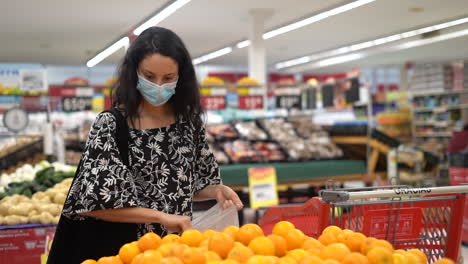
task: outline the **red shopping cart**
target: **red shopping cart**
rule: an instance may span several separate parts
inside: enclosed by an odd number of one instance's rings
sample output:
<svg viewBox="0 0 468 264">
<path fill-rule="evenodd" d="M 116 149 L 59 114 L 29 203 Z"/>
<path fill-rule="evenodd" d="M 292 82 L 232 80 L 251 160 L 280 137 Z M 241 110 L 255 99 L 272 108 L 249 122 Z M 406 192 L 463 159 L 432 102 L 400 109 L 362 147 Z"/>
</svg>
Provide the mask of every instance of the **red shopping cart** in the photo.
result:
<svg viewBox="0 0 468 264">
<path fill-rule="evenodd" d="M 396 188 L 384 190 L 360 191 L 328 190 L 322 192 L 320 198 L 316 197 L 301 206 L 273 207 L 268 209 L 259 223 L 267 235 L 270 233 L 274 224 L 280 221 L 289 221 L 293 223 L 307 235 L 317 238 L 327 225 L 336 225 L 344 229 L 348 229 L 391 242 L 396 249 L 418 248 L 425 253 L 431 263 L 443 257 L 458 259 L 461 242 L 461 232 L 465 202 L 465 195 L 468 191 L 468 186 L 452 186 L 448 187 L 422 188 Z"/>
</svg>

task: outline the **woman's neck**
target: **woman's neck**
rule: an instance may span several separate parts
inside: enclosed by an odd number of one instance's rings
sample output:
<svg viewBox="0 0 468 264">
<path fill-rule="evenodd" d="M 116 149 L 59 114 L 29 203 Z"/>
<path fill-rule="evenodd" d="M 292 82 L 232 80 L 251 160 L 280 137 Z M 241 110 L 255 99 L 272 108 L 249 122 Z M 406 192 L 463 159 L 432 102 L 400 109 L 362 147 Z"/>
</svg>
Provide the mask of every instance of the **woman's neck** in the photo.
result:
<svg viewBox="0 0 468 264">
<path fill-rule="evenodd" d="M 148 115 L 153 116 L 168 116 L 173 115 L 173 110 L 169 103 L 159 106 L 156 107 L 152 105 L 144 100 L 142 100 L 142 102 L 140 106 L 138 111 L 140 116 Z"/>
</svg>

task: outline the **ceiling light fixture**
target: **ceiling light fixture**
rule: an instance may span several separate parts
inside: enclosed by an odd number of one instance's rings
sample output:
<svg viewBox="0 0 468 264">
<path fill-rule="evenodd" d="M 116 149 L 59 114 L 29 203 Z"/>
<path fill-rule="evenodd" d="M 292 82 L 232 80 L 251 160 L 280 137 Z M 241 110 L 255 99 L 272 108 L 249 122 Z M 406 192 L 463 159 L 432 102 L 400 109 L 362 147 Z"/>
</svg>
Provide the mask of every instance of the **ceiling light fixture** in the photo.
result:
<svg viewBox="0 0 468 264">
<path fill-rule="evenodd" d="M 357 0 L 326 11 L 320 13 L 304 19 L 273 30 L 267 32 L 263 34 L 263 39 L 269 39 L 274 37 L 300 28 L 322 20 L 332 16 L 337 15 L 372 2 L 377 0 Z M 240 49 L 247 47 L 251 44 L 250 40 L 245 40 L 238 42 L 235 46 Z"/>
<path fill-rule="evenodd" d="M 212 59 L 225 55 L 232 52 L 232 47 L 228 47 L 221 49 L 203 56 L 201 56 L 192 60 L 192 63 L 195 65 L 199 64 Z"/>
<path fill-rule="evenodd" d="M 274 37 L 300 28 L 325 19 L 330 17 L 336 15 L 343 13 L 375 1 L 376 0 L 359 0 L 325 11 L 320 13 L 299 21 L 293 23 L 276 29 L 270 31 L 263 34 L 263 39 L 269 39 Z"/>
<path fill-rule="evenodd" d="M 334 65 L 352 61 L 379 54 L 383 51 L 383 53 L 408 49 L 418 47 L 452 39 L 465 36 L 468 36 L 468 29 L 452 32 L 426 39 L 421 39 L 409 41 L 389 48 L 384 50 L 376 51 L 372 51 L 364 53 L 354 53 L 330 58 L 315 62 L 310 65 L 310 67 L 307 66 L 307 70 L 316 69 Z M 302 69 L 305 70 L 305 68 Z"/>
<path fill-rule="evenodd" d="M 420 35 L 426 33 L 451 27 L 463 24 L 468 22 L 468 17 L 459 19 L 439 24 L 418 29 L 397 34 L 377 39 L 343 47 L 336 49 L 318 53 L 309 56 L 305 56 L 298 58 L 304 60 L 305 57 L 309 57 L 310 59 L 307 63 L 311 61 L 322 59 L 328 57 L 340 55 L 347 53 L 365 49 L 377 46 L 386 44 L 400 40 Z M 293 62 L 299 59 L 293 59 L 285 61 L 274 64 L 276 69 L 281 69 L 296 66 L 302 63 L 295 64 L 287 63 L 289 62 Z"/>
<path fill-rule="evenodd" d="M 176 0 L 171 3 L 158 12 L 151 18 L 142 24 L 133 31 L 134 35 L 139 35 L 145 30 L 160 23 L 162 21 L 171 15 L 179 9 L 191 1 L 192 0 Z"/>
<path fill-rule="evenodd" d="M 99 53 L 91 59 L 86 63 L 87 67 L 93 67 L 118 50 L 125 47 L 129 45 L 129 39 L 128 37 L 124 37 L 119 40 L 104 50 Z"/>
</svg>

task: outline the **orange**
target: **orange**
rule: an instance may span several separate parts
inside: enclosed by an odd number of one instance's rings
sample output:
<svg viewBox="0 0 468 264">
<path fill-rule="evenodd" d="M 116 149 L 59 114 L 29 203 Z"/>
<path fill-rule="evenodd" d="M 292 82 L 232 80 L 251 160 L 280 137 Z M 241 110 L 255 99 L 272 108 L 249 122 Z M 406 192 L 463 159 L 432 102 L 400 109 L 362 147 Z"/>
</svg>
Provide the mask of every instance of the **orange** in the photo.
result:
<svg viewBox="0 0 468 264">
<path fill-rule="evenodd" d="M 169 234 L 162 238 L 162 243 L 175 243 L 179 242 L 180 236 L 179 236 L 175 234 Z"/>
<path fill-rule="evenodd" d="M 227 259 L 232 259 L 237 261 L 240 263 L 244 263 L 254 256 L 254 252 L 250 248 L 243 245 L 235 245 L 230 251 L 228 254 Z"/>
<path fill-rule="evenodd" d="M 344 231 L 339 227 L 335 226 L 329 226 L 323 230 L 322 234 L 332 233 L 330 234 L 332 234 L 336 237 Z"/>
<path fill-rule="evenodd" d="M 228 260 L 224 260 L 219 263 L 220 264 L 240 264 L 236 261 L 231 259 L 226 259 Z"/>
<path fill-rule="evenodd" d="M 142 255 L 142 256 L 139 263 L 138 261 L 138 264 L 145 264 L 160 263 L 163 258 L 163 257 L 160 252 L 159 252 L 156 250 L 148 250 L 143 253 L 144 254 L 139 254 Z M 136 259 L 138 256 L 134 258 Z"/>
<path fill-rule="evenodd" d="M 405 254 L 397 253 L 393 253 L 392 258 L 393 256 L 393 264 L 408 264 L 408 260 Z"/>
<path fill-rule="evenodd" d="M 281 257 L 282 257 L 286 254 L 287 248 L 287 244 L 286 240 L 282 237 L 278 235 L 272 234 L 273 235 L 269 235 L 268 237 L 273 243 L 275 247 L 275 252 L 276 256 Z"/>
<path fill-rule="evenodd" d="M 187 248 L 183 253 L 182 259 L 185 264 L 205 264 L 207 260 L 205 253 L 200 249 L 198 248 Z"/>
<path fill-rule="evenodd" d="M 338 241 L 334 234 L 332 233 L 327 233 L 323 234 L 318 238 L 319 242 L 320 242 L 325 246 L 327 246 L 334 243 L 337 243 Z"/>
<path fill-rule="evenodd" d="M 301 261 L 300 264 L 322 264 L 323 262 L 324 261 L 320 258 L 316 256 L 308 256 L 304 257 Z"/>
<path fill-rule="evenodd" d="M 434 264 L 455 264 L 455 262 L 450 259 L 446 258 L 443 258 L 433 263 Z"/>
<path fill-rule="evenodd" d="M 96 264 L 97 262 L 95 260 L 89 259 L 87 260 L 86 260 L 80 263 L 83 264 Z"/>
<path fill-rule="evenodd" d="M 405 255 L 407 259 L 408 263 L 413 264 L 425 264 L 427 263 L 423 263 L 419 257 L 419 256 L 413 253 L 410 253 L 406 252 Z"/>
<path fill-rule="evenodd" d="M 275 246 L 273 242 L 269 238 L 265 237 L 261 236 L 263 237 L 257 237 L 255 238 L 250 242 L 248 247 L 257 255 L 272 256 L 276 255 L 275 254 Z"/>
<path fill-rule="evenodd" d="M 393 255 L 391 250 L 385 247 L 374 247 L 367 253 L 367 257 L 370 264 L 393 264 Z"/>
<path fill-rule="evenodd" d="M 120 258 L 124 264 L 131 264 L 132 261 L 134 257 L 141 253 L 139 247 L 135 244 L 137 243 L 127 243 L 121 247 L 118 254 Z"/>
<path fill-rule="evenodd" d="M 214 261 L 220 261 L 222 260 L 220 256 L 215 252 L 211 251 L 206 251 L 205 254 L 207 262 Z"/>
<path fill-rule="evenodd" d="M 245 263 L 248 264 L 271 264 L 269 263 L 270 261 L 264 256 L 256 255 L 252 257 Z"/>
<path fill-rule="evenodd" d="M 227 256 L 229 252 L 234 245 L 234 240 L 228 235 L 224 233 L 215 233 L 209 240 L 208 245 L 208 249 L 217 253 L 221 258 L 225 259 Z"/>
<path fill-rule="evenodd" d="M 306 238 L 306 239 L 302 245 L 301 248 L 306 250 L 315 249 L 315 248 L 320 249 L 324 248 L 324 245 L 317 240 L 309 237 L 310 238 Z"/>
<path fill-rule="evenodd" d="M 191 247 L 184 244 L 176 244 L 171 250 L 169 256 L 176 257 L 182 260 L 183 259 L 183 255 L 185 251 L 186 250 Z"/>
<path fill-rule="evenodd" d="M 316 256 L 320 257 L 321 251 L 321 249 L 316 248 L 312 248 L 305 251 L 310 255 Z"/>
<path fill-rule="evenodd" d="M 139 254 L 133 258 L 132 262 L 130 263 L 133 264 L 139 264 L 143 263 L 141 261 L 144 253 L 141 253 Z"/>
<path fill-rule="evenodd" d="M 406 253 L 406 251 L 402 249 L 397 249 L 399 250 L 395 250 L 394 253 L 399 253 L 405 255 Z"/>
<path fill-rule="evenodd" d="M 366 256 L 365 256 L 360 253 L 355 252 L 344 256 L 346 257 L 342 260 L 342 264 L 368 264 L 368 260 Z"/>
<path fill-rule="evenodd" d="M 206 240 L 207 239 L 208 239 L 215 234 L 217 233 L 219 233 L 213 230 L 210 229 L 205 231 L 204 230 L 203 234 Z"/>
<path fill-rule="evenodd" d="M 326 260 L 322 263 L 325 264 L 341 264 L 341 263 L 337 261 L 332 259 L 327 259 L 329 260 Z"/>
<path fill-rule="evenodd" d="M 341 243 L 334 243 L 325 247 L 322 251 L 320 257 L 323 259 L 333 259 L 338 261 L 342 261 L 346 256 L 352 252 L 349 249 L 345 244 Z"/>
<path fill-rule="evenodd" d="M 207 239 L 206 239 L 202 241 L 199 246 L 201 249 L 206 249 L 207 251 L 208 247 L 208 244 L 209 240 Z"/>
<path fill-rule="evenodd" d="M 161 240 L 160 236 L 152 232 L 148 232 L 150 233 L 147 233 L 138 240 L 137 244 L 141 252 L 152 249 L 156 249 L 160 246 L 161 242 Z"/>
<path fill-rule="evenodd" d="M 301 247 L 307 238 L 301 230 L 297 229 L 291 229 L 285 237 L 287 244 L 287 249 L 290 250 L 296 249 Z"/>
<path fill-rule="evenodd" d="M 360 252 L 361 248 L 362 245 L 366 238 L 366 236 L 361 233 L 356 232 L 346 236 L 343 243 L 348 246 L 349 249 L 354 252 Z"/>
<path fill-rule="evenodd" d="M 166 244 L 162 244 L 158 249 L 158 253 L 159 251 L 163 257 L 169 257 L 171 253 L 173 247 L 177 246 L 177 244 L 175 243 L 164 243 Z"/>
<path fill-rule="evenodd" d="M 343 229 L 345 230 L 341 230 L 343 231 L 337 235 L 336 236 L 336 237 L 338 241 L 338 243 L 345 243 L 345 242 L 348 238 L 350 236 L 355 233 L 354 232 L 354 231 L 347 229 Z"/>
<path fill-rule="evenodd" d="M 257 237 L 264 236 L 263 230 L 257 225 L 253 224 L 246 224 L 239 228 L 239 229 L 236 235 L 236 241 L 240 242 L 247 246 L 249 245 L 250 241 Z"/>
<path fill-rule="evenodd" d="M 238 227 L 234 226 L 228 226 L 230 227 L 226 227 L 223 231 L 223 233 L 225 233 L 231 236 L 234 240 L 236 239 L 236 235 L 239 229 Z"/>
<path fill-rule="evenodd" d="M 218 264 L 222 261 L 220 260 L 211 260 L 213 261 L 208 261 L 207 264 Z"/>
<path fill-rule="evenodd" d="M 265 257 L 266 263 L 267 264 L 277 264 L 277 263 L 279 260 L 279 258 L 275 256 L 267 256 Z"/>
<path fill-rule="evenodd" d="M 294 225 L 290 222 L 286 221 L 281 221 L 277 223 L 276 223 L 272 231 L 272 235 L 273 234 L 285 237 L 288 233 L 291 230 L 296 229 Z"/>
<path fill-rule="evenodd" d="M 191 247 L 198 247 L 203 240 L 204 240 L 204 236 L 203 235 L 200 231 L 192 229 L 185 231 L 180 238 L 179 242 L 187 245 Z"/>
<path fill-rule="evenodd" d="M 164 258 L 158 263 L 161 264 L 183 264 L 183 263 L 179 258 L 173 257 L 166 257 L 168 258 Z"/>
<path fill-rule="evenodd" d="M 301 249 L 295 249 L 290 251 L 285 255 L 294 258 L 298 263 L 308 254 L 305 250 Z"/>
<path fill-rule="evenodd" d="M 377 240 L 372 243 L 372 247 L 383 247 L 387 248 L 392 251 L 393 254 L 394 249 L 393 245 L 387 241 L 385 240 Z"/>
<path fill-rule="evenodd" d="M 378 240 L 377 239 L 370 237 L 369 237 L 365 239 L 361 245 L 361 252 L 363 255 L 367 255 L 368 252 L 372 249 L 373 245 L 374 242 Z"/>
<path fill-rule="evenodd" d="M 428 261 L 428 259 L 426 255 L 421 250 L 417 249 L 410 249 L 406 251 L 408 252 L 406 253 L 410 253 L 415 255 L 418 256 L 422 263 L 427 263 Z"/>
<path fill-rule="evenodd" d="M 104 257 L 100 258 L 97 262 L 97 264 L 121 264 L 123 263 L 121 259 L 117 256 L 111 256 L 109 257 Z"/>
<path fill-rule="evenodd" d="M 287 256 L 286 256 L 279 258 L 279 259 L 277 264 L 297 264 L 297 262 L 294 258 Z"/>
</svg>

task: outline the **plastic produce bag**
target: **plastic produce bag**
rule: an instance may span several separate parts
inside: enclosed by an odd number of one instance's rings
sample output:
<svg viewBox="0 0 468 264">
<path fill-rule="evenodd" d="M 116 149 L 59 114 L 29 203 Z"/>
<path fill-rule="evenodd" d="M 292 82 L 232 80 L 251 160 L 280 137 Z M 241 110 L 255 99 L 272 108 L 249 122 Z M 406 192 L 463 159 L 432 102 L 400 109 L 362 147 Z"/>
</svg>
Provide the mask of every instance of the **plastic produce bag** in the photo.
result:
<svg viewBox="0 0 468 264">
<path fill-rule="evenodd" d="M 229 226 L 239 226 L 238 214 L 237 210 L 235 206 L 232 206 L 224 211 L 223 207 L 218 203 L 212 207 L 208 210 L 200 214 L 195 216 L 192 221 L 192 228 L 198 230 L 202 232 L 209 229 L 220 232 L 225 228 Z"/>
</svg>

